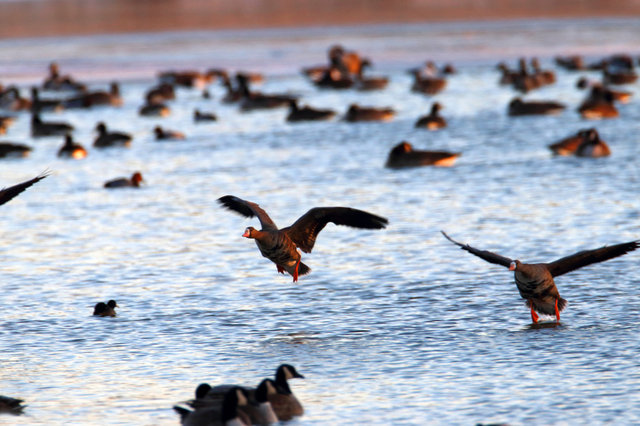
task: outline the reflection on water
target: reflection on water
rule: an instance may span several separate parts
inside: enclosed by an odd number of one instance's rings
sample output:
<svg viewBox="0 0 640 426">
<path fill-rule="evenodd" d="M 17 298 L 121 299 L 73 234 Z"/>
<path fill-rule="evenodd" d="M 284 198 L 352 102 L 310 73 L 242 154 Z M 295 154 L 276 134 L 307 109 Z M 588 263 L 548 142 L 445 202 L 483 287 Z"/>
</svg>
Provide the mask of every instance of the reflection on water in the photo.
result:
<svg viewBox="0 0 640 426">
<path fill-rule="evenodd" d="M 533 330 L 510 273 L 459 251 L 438 233 L 442 228 L 461 240 L 528 261 L 549 261 L 581 250 L 638 238 L 638 102 L 622 105 L 620 119 L 595 123 L 582 121 L 574 110 L 584 95 L 573 87 L 578 76 L 558 70 L 559 82 L 530 96 L 562 100 L 571 107 L 558 117 L 508 119 L 505 107 L 515 93 L 498 86 L 494 59 L 515 52 L 491 50 L 486 54 L 453 42 L 463 24 L 372 28 L 346 30 L 344 43 L 372 55 L 389 45 L 380 67 L 392 78 L 387 91 L 376 93 L 318 91 L 297 74 L 298 67 L 324 61 L 325 48 L 336 39 L 317 29 L 298 41 L 287 40 L 288 32 L 248 33 L 247 38 L 269 34 L 248 45 L 231 36 L 216 40 L 214 50 L 220 58 L 200 57 L 199 42 L 182 35 L 182 57 L 160 59 L 162 52 L 136 52 L 136 43 L 172 44 L 173 35 L 100 37 L 70 41 L 62 58 L 85 72 L 112 57 L 111 43 L 121 44 L 125 52 L 94 74 L 102 78 L 127 61 L 131 75 L 148 75 L 153 65 L 258 65 L 271 56 L 266 70 L 281 74 L 260 86 L 264 92 L 294 91 L 308 104 L 344 112 L 350 103 L 393 106 L 399 113 L 391 123 L 350 124 L 339 121 L 288 125 L 283 110 L 240 114 L 236 107 L 219 104 L 224 90 L 212 85 L 213 100 L 204 100 L 197 91 L 180 90 L 171 115 L 161 124 L 187 133 L 186 142 L 156 144 L 150 132 L 159 121 L 136 116 L 149 79 L 123 82 L 124 107 L 46 115 L 76 125 L 75 138 L 89 148 L 97 120 L 135 136 L 131 149 L 91 151 L 84 161 L 67 161 L 55 158 L 62 138 L 29 139 L 29 118 L 22 115 L 6 137 L 35 147 L 29 159 L 2 161 L 0 184 L 9 185 L 49 168 L 53 174 L 2 208 L 3 270 L 0 329 L 1 393 L 26 399 L 27 415 L 9 420 L 16 424 L 136 424 L 178 424 L 171 405 L 191 397 L 197 383 L 257 383 L 283 361 L 295 365 L 306 379 L 291 384 L 307 412 L 292 424 L 474 424 L 478 422 L 549 423 L 571 418 L 571 423 L 639 423 L 638 390 L 638 262 L 637 253 L 573 272 L 556 280 L 561 294 L 570 302 L 559 325 L 543 322 Z M 376 232 L 326 226 L 312 253 L 303 257 L 314 271 L 294 285 L 240 235 L 246 226 L 258 223 L 224 211 L 214 200 L 228 193 L 259 202 L 280 226 L 291 222 L 312 206 L 349 205 L 390 218 L 389 228 Z M 450 127 L 436 133 L 413 128 L 416 117 L 428 112 L 432 99 L 409 93 L 411 79 L 402 64 L 417 65 L 431 56 L 421 50 L 425 31 L 433 45 L 442 46 L 437 57 L 456 61 L 464 50 L 479 61 L 461 61 L 445 92 L 437 96 Z M 464 153 L 454 168 L 383 169 L 388 151 L 402 139 L 421 149 L 445 149 Z M 607 159 L 552 158 L 545 145 L 593 124 L 614 153 Z M 574 22 L 584 40 L 600 39 L 606 50 L 630 45 L 609 43 L 619 31 L 632 29 L 636 23 L 603 21 L 596 31 Z M 569 32 L 569 28 L 549 21 L 540 34 L 524 23 L 519 47 L 539 46 L 535 53 L 556 53 L 545 34 Z M 22 41 L 25 52 L 1 42 L 2 59 L 18 53 L 8 72 L 25 69 L 29 78 L 45 71 L 46 60 L 28 60 L 31 41 Z M 105 191 L 102 182 L 140 169 L 149 184 L 139 190 Z M 518 29 L 518 25 L 471 24 L 483 43 Z M 92 318 L 95 302 L 114 298 L 120 306 L 117 318 Z M 191 115 L 195 107 L 218 114 L 218 123 L 194 125 Z M 588 48 L 588 43 L 569 38 L 561 43 L 566 50 Z M 65 50 L 45 43 L 39 49 Z M 638 84 L 627 87 L 638 97 Z"/>
</svg>

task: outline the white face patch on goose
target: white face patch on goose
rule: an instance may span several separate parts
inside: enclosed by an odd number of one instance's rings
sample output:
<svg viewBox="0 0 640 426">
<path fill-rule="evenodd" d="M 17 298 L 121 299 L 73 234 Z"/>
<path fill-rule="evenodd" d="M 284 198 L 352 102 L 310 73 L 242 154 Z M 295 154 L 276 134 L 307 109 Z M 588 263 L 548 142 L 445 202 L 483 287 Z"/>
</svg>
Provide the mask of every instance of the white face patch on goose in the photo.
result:
<svg viewBox="0 0 640 426">
<path fill-rule="evenodd" d="M 237 406 L 244 406 L 248 404 L 248 402 L 243 392 L 239 389 L 236 390 L 238 402 Z"/>
<path fill-rule="evenodd" d="M 275 387 L 273 386 L 272 382 L 268 382 L 266 383 L 267 391 L 267 395 L 272 395 L 276 393 L 277 393 L 277 391 Z"/>
<path fill-rule="evenodd" d="M 288 380 L 294 378 L 294 376 L 290 369 L 287 367 L 285 367 L 284 370 L 285 374 L 285 378 Z"/>
</svg>

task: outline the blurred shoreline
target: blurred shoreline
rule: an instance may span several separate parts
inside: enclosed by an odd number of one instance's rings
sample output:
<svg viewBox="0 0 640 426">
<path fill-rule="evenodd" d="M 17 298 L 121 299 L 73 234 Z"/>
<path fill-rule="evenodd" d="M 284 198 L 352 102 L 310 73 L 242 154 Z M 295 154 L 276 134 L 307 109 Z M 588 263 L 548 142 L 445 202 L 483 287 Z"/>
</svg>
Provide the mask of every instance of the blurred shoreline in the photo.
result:
<svg viewBox="0 0 640 426">
<path fill-rule="evenodd" d="M 513 0 L 460 0 L 449 2 L 433 0 L 327 0 L 320 2 L 308 0 L 105 0 L 0 0 L 0 15 L 4 18 L 0 29 L 0 39 L 14 38 L 128 33 L 191 30 L 212 30 L 373 24 L 408 22 L 408 23 L 437 21 L 496 20 L 536 18 L 640 17 L 640 2 L 632 0 L 611 1 L 599 0 L 539 0 L 532 2 Z"/>
</svg>

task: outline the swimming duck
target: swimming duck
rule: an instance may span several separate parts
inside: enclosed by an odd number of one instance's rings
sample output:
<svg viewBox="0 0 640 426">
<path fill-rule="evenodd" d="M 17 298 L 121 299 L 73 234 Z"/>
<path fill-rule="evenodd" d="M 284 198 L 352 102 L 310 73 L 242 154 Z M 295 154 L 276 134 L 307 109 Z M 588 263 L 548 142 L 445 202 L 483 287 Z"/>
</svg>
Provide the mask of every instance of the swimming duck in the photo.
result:
<svg viewBox="0 0 640 426">
<path fill-rule="evenodd" d="M 60 122 L 46 122 L 42 121 L 38 113 L 33 113 L 31 121 L 31 133 L 32 137 L 40 137 L 61 135 L 65 135 L 73 131 L 74 127 L 68 123 Z"/>
<path fill-rule="evenodd" d="M 263 94 L 259 92 L 251 92 L 248 85 L 248 78 L 241 74 L 237 74 L 236 77 L 239 89 L 243 96 L 240 105 L 241 111 L 249 111 L 261 109 L 267 109 L 276 108 L 289 105 L 290 101 L 296 99 L 296 97 L 289 95 L 285 95 Z"/>
<path fill-rule="evenodd" d="M 125 178 L 123 177 L 108 181 L 104 185 L 105 188 L 113 188 L 134 187 L 140 187 L 142 182 L 145 182 L 140 172 L 136 172 L 129 178 Z"/>
<path fill-rule="evenodd" d="M 48 99 L 44 100 L 39 97 L 39 91 L 37 87 L 31 87 L 31 111 L 34 112 L 48 111 L 57 112 L 64 110 L 63 101 L 58 99 Z"/>
<path fill-rule="evenodd" d="M 629 102 L 632 96 L 632 92 L 626 91 L 614 90 L 607 86 L 602 85 L 600 82 L 594 81 L 589 81 L 586 77 L 582 77 L 576 82 L 576 87 L 580 89 L 584 89 L 588 88 L 591 90 L 596 87 L 600 87 L 603 92 L 607 92 L 611 94 L 615 102 L 619 102 L 625 104 Z"/>
<path fill-rule="evenodd" d="M 190 88 L 202 89 L 213 80 L 212 76 L 192 70 L 188 70 L 184 71 L 169 71 L 161 73 L 159 77 L 161 83 L 166 83 L 179 86 Z"/>
<path fill-rule="evenodd" d="M 579 107 L 578 111 L 583 118 L 590 119 L 615 118 L 619 116 L 619 113 L 614 104 L 614 96 L 612 92 L 607 90 L 602 85 L 593 85 L 589 94 Z"/>
<path fill-rule="evenodd" d="M 175 91 L 173 85 L 166 83 L 162 83 L 150 89 L 149 89 L 145 95 L 145 98 L 148 104 L 161 104 L 167 101 L 174 100 L 176 96 L 175 95 Z"/>
<path fill-rule="evenodd" d="M 344 119 L 349 122 L 372 121 L 388 121 L 392 120 L 395 114 L 394 110 L 390 108 L 361 107 L 356 104 L 351 104 L 345 115 Z"/>
<path fill-rule="evenodd" d="M 21 404 L 25 401 L 23 400 L 14 398 L 0 395 L 0 413 L 4 413 L 16 415 L 20 415 L 23 411 L 26 406 Z"/>
<path fill-rule="evenodd" d="M 611 71 L 607 68 L 603 69 L 603 76 L 602 80 L 604 84 L 621 85 L 634 83 L 638 79 L 638 75 L 633 70 L 629 70 Z"/>
<path fill-rule="evenodd" d="M 197 122 L 206 122 L 217 121 L 217 118 L 215 114 L 211 113 L 202 112 L 198 109 L 195 109 L 194 114 L 194 121 Z"/>
<path fill-rule="evenodd" d="M 0 206 L 6 203 L 37 182 L 50 175 L 46 172 L 34 178 L 24 182 L 8 187 L 4 188 L 0 190 Z"/>
<path fill-rule="evenodd" d="M 65 137 L 65 142 L 62 147 L 58 150 L 57 157 L 66 157 L 76 159 L 81 159 L 86 158 L 87 152 L 85 148 L 80 144 L 74 142 L 71 134 L 68 133 Z"/>
<path fill-rule="evenodd" d="M 118 132 L 108 132 L 106 126 L 104 122 L 99 122 L 96 126 L 95 130 L 99 133 L 92 145 L 97 148 L 104 148 L 118 146 L 129 147 L 133 137 L 129 134 Z"/>
<path fill-rule="evenodd" d="M 418 120 L 415 124 L 415 127 L 420 128 L 424 127 L 430 130 L 436 130 L 444 128 L 447 126 L 446 120 L 438 113 L 442 108 L 441 104 L 435 101 L 432 105 L 431 110 L 429 114 L 421 117 Z"/>
<path fill-rule="evenodd" d="M 392 168 L 403 168 L 425 166 L 434 165 L 432 166 L 447 167 L 452 166 L 461 153 L 455 153 L 444 151 L 424 151 L 414 150 L 412 146 L 409 142 L 403 141 L 392 149 L 389 154 L 385 167 Z"/>
<path fill-rule="evenodd" d="M 49 74 L 43 83 L 43 87 L 45 90 L 58 91 L 81 91 L 86 90 L 86 85 L 76 81 L 71 77 L 67 75 L 65 76 L 60 76 L 59 67 L 56 62 L 51 62 L 49 66 Z"/>
<path fill-rule="evenodd" d="M 21 144 L 6 142 L 0 142 L 0 158 L 15 157 L 27 157 L 32 150 L 32 148 L 28 146 Z"/>
<path fill-rule="evenodd" d="M 538 115 L 557 114 L 562 112 L 566 107 L 561 103 L 550 101 L 532 101 L 524 102 L 519 98 L 515 98 L 509 103 L 508 112 L 509 116 Z"/>
<path fill-rule="evenodd" d="M 575 153 L 577 157 L 587 157 L 596 158 L 609 156 L 611 153 L 610 149 L 606 143 L 600 139 L 598 132 L 594 129 L 591 129 L 583 134 L 583 141 L 578 147 Z"/>
<path fill-rule="evenodd" d="M 549 149 L 556 155 L 565 156 L 574 155 L 583 141 L 586 133 L 590 131 L 595 131 L 595 129 L 583 129 L 578 132 L 574 135 L 569 136 L 553 144 L 549 145 Z"/>
<path fill-rule="evenodd" d="M 152 104 L 148 103 L 144 105 L 139 109 L 139 115 L 143 116 L 152 117 L 166 117 L 170 115 L 170 108 L 166 105 L 161 103 L 157 104 L 157 103 Z"/>
<path fill-rule="evenodd" d="M 240 387 L 233 387 L 226 392 L 221 406 L 217 405 L 206 406 L 192 411 L 179 406 L 172 407 L 180 416 L 181 425 L 186 426 L 248 426 L 251 424 L 250 420 L 246 420 L 246 416 L 241 416 L 238 408 L 248 405 L 248 396 L 245 390 Z"/>
<path fill-rule="evenodd" d="M 251 227 L 247 227 L 242 237 L 254 239 L 262 255 L 276 264 L 278 273 L 288 272 L 293 278 L 293 282 L 297 281 L 299 275 L 304 275 L 310 272 L 310 268 L 301 261 L 301 255 L 297 248 L 308 254 L 312 251 L 317 235 L 329 222 L 354 228 L 373 229 L 384 229 L 388 223 L 387 219 L 364 211 L 346 207 L 319 207 L 313 208 L 303 215 L 291 226 L 279 229 L 265 211 L 256 204 L 231 195 L 227 195 L 217 199 L 223 206 L 244 216 L 251 218 L 257 216 L 263 229 L 258 230 Z"/>
<path fill-rule="evenodd" d="M 516 284 L 522 298 L 526 300 L 526 305 L 530 308 L 533 324 L 538 322 L 538 313 L 556 316 L 556 321 L 560 322 L 560 313 L 566 305 L 567 301 L 561 297 L 554 281 L 556 277 L 586 266 L 618 257 L 640 248 L 640 242 L 635 241 L 603 247 L 592 250 L 585 250 L 562 258 L 550 263 L 527 264 L 484 250 L 480 250 L 454 240 L 442 231 L 445 238 L 462 249 L 488 262 L 504 266 L 513 271 Z"/>
<path fill-rule="evenodd" d="M 361 61 L 360 66 L 356 75 L 356 89 L 363 91 L 379 90 L 384 89 L 388 85 L 389 79 L 386 77 L 369 77 L 364 75 L 365 68 L 371 67 L 371 63 L 369 59 L 365 59 Z"/>
<path fill-rule="evenodd" d="M 332 118 L 336 115 L 335 111 L 330 110 L 326 109 L 316 109 L 306 106 L 300 108 L 298 105 L 296 100 L 291 100 L 289 104 L 290 105 L 290 109 L 286 119 L 288 122 L 311 121 L 327 120 Z"/>
<path fill-rule="evenodd" d="M 84 107 L 103 106 L 115 106 L 117 107 L 122 106 L 123 101 L 120 93 L 119 84 L 116 82 L 110 82 L 110 89 L 108 92 L 104 91 L 100 91 L 90 92 L 83 95 L 84 103 Z"/>
<path fill-rule="evenodd" d="M 12 111 L 18 111 L 29 110 L 31 107 L 31 101 L 28 99 L 21 96 L 19 90 L 16 86 L 10 86 L 5 89 L 0 91 L 0 109 L 4 109 Z"/>
<path fill-rule="evenodd" d="M 440 92 L 446 88 L 447 80 L 441 77 L 424 76 L 423 77 L 419 71 L 414 71 L 414 82 L 410 91 L 430 95 L 434 95 Z"/>
<path fill-rule="evenodd" d="M 574 55 L 570 56 L 558 56 L 554 58 L 556 65 L 557 65 L 569 71 L 574 71 L 583 70 L 585 67 L 584 62 L 582 57 L 578 55 Z"/>
<path fill-rule="evenodd" d="M 154 133 L 157 141 L 162 141 L 183 140 L 186 138 L 184 133 L 178 131 L 172 130 L 166 130 L 159 126 L 154 127 Z"/>
<path fill-rule="evenodd" d="M 115 300 L 109 300 L 107 303 L 99 302 L 95 305 L 93 315 L 97 316 L 106 317 L 104 316 L 115 317 L 116 315 L 115 308 L 118 306 Z"/>
<path fill-rule="evenodd" d="M 325 69 L 325 70 L 318 79 L 313 81 L 317 87 L 331 89 L 346 89 L 351 88 L 354 84 L 354 80 L 349 73 L 334 65 L 333 65 Z"/>
</svg>

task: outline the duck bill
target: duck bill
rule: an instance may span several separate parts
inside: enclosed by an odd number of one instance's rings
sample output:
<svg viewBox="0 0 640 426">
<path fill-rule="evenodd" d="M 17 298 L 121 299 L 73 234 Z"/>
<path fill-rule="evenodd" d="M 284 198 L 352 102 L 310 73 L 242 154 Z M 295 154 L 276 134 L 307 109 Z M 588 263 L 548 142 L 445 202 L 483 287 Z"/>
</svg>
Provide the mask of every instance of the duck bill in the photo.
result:
<svg viewBox="0 0 640 426">
<path fill-rule="evenodd" d="M 509 271 L 515 271 L 516 267 L 516 266 L 515 262 L 512 262 L 509 266 Z"/>
<path fill-rule="evenodd" d="M 251 235 L 249 230 L 245 230 L 245 231 L 242 236 L 246 238 L 250 238 L 250 234 Z"/>
</svg>

